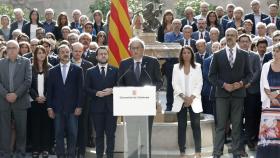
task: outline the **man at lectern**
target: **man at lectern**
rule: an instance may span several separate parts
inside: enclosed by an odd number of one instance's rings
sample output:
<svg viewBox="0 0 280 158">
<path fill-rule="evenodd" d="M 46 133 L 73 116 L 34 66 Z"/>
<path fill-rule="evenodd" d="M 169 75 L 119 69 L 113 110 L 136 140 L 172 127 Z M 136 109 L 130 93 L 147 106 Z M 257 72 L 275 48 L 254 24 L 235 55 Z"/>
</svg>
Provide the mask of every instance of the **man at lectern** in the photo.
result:
<svg viewBox="0 0 280 158">
<path fill-rule="evenodd" d="M 144 55 L 145 45 L 143 41 L 138 38 L 131 38 L 129 44 L 129 48 L 131 55 L 131 57 L 122 61 L 119 68 L 119 75 L 118 86 L 130 86 L 139 87 L 149 85 L 156 86 L 157 91 L 162 85 L 159 61 L 155 58 Z M 128 158 L 137 158 L 139 150 L 138 145 L 138 135 L 140 131 L 141 145 L 148 144 L 148 153 L 142 153 L 141 158 L 145 157 L 146 158 L 151 157 L 151 140 L 152 128 L 154 116 L 148 116 L 148 130 L 145 127 L 143 123 L 147 117 L 143 116 L 130 116 L 125 118 L 127 131 L 136 131 L 134 132 L 127 132 L 128 142 Z M 147 140 L 144 138 L 146 133 L 147 134 L 148 142 L 142 142 Z M 133 138 L 135 140 L 129 140 L 129 138 Z M 142 132 L 144 131 L 148 131 L 149 133 Z"/>
</svg>

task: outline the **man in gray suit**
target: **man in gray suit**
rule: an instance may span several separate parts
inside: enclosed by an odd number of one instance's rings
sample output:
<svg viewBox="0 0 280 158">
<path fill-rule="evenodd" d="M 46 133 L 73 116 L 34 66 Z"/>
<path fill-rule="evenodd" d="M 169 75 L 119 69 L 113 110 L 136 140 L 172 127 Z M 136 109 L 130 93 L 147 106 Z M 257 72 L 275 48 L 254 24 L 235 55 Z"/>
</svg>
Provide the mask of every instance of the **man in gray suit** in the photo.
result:
<svg viewBox="0 0 280 158">
<path fill-rule="evenodd" d="M 252 43 L 250 35 L 246 34 L 243 34 L 239 36 L 238 40 L 238 44 L 240 48 L 244 50 L 248 50 L 250 66 L 253 74 L 253 76 L 251 80 L 245 87 L 247 91 L 247 95 L 244 101 L 244 115 L 245 119 L 244 130 L 244 134 L 242 139 L 241 148 L 241 155 L 243 154 L 244 157 L 248 155 L 245 152 L 245 145 L 247 144 L 250 149 L 254 149 L 258 139 L 259 126 L 261 114 L 261 106 L 260 85 L 261 67 L 261 63 L 258 54 L 251 51 L 249 51 Z"/>
<path fill-rule="evenodd" d="M 17 41 L 11 40 L 7 42 L 7 54 L 8 58 L 0 60 L 0 128 L 0 157 L 2 158 L 11 157 L 12 150 L 10 146 L 11 142 L 11 120 L 12 114 L 15 121 L 16 137 L 16 148 L 15 153 L 16 157 L 20 158 L 24 157 L 25 153 L 26 137 L 26 128 L 27 110 L 30 106 L 29 94 L 28 91 L 31 85 L 31 78 L 32 78 L 30 61 L 26 58 L 18 56 L 19 46 Z"/>
<path fill-rule="evenodd" d="M 249 56 L 247 52 L 238 48 L 236 44 L 238 34 L 237 30 L 233 28 L 229 28 L 226 32 L 226 41 L 227 43 L 225 48 L 214 54 L 212 62 L 210 68 L 209 76 L 209 80 L 216 88 L 215 96 L 216 98 L 216 111 L 217 123 L 215 131 L 216 135 L 214 143 L 214 147 L 213 154 L 214 158 L 218 158 L 222 155 L 222 151 L 225 139 L 225 126 L 228 119 L 232 124 L 232 146 L 233 158 L 240 158 L 240 150 L 239 152 L 240 143 L 241 123 L 243 111 L 243 103 L 246 96 L 246 89 L 243 87 L 251 81 L 252 75 L 249 63 Z"/>
</svg>

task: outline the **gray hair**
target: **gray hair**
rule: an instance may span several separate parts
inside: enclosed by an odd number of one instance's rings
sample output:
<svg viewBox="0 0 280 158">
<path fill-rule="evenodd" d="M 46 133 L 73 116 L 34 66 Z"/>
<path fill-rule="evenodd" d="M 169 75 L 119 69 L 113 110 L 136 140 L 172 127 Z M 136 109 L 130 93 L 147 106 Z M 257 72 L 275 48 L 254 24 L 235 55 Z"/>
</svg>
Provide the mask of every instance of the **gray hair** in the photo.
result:
<svg viewBox="0 0 280 158">
<path fill-rule="evenodd" d="M 88 33 L 84 32 L 79 35 L 79 40 L 78 38 L 79 42 L 81 38 L 85 36 L 91 39 L 92 41 L 92 36 Z"/>
<path fill-rule="evenodd" d="M 81 47 L 79 48 L 83 48 L 84 47 L 82 43 L 78 42 L 76 42 L 72 44 L 72 48 L 74 48 L 76 46 Z"/>
<path fill-rule="evenodd" d="M 13 11 L 14 14 L 19 13 L 22 15 L 24 15 L 24 13 L 22 9 L 20 8 L 15 8 Z"/>
<path fill-rule="evenodd" d="M 50 13 L 54 14 L 54 10 L 51 8 L 47 8 L 49 9 L 45 9 L 45 14 L 48 12 L 52 12 Z"/>
<path fill-rule="evenodd" d="M 278 44 L 273 45 L 273 49 L 272 53 L 274 56 L 275 50 L 275 49 L 279 49 L 280 51 L 280 43 L 276 43 Z"/>
<path fill-rule="evenodd" d="M 187 29 L 192 29 L 193 31 L 193 27 L 190 25 L 185 25 L 182 30 L 185 31 Z"/>
<path fill-rule="evenodd" d="M 145 45 L 144 41 L 138 38 L 138 37 L 135 37 L 131 38 L 128 45 L 129 47 L 130 48 L 133 43 L 140 43 L 143 49 L 144 48 L 145 50 Z"/>
<path fill-rule="evenodd" d="M 200 39 L 196 41 L 196 45 L 200 43 L 204 43 L 206 46 L 206 42 L 205 39 Z"/>
<path fill-rule="evenodd" d="M 58 53 L 60 53 L 60 50 L 63 48 L 69 49 L 68 50 L 70 53 L 70 49 L 68 45 L 64 44 L 63 44 L 59 46 L 57 50 L 58 50 Z"/>
<path fill-rule="evenodd" d="M 220 32 L 218 28 L 214 27 L 212 27 L 209 32 L 210 33 L 214 31 L 217 31 L 219 35 L 220 33 Z"/>
<path fill-rule="evenodd" d="M 17 41 L 15 40 L 10 40 L 6 43 L 7 47 L 9 44 L 13 44 L 16 45 L 17 48 L 19 48 L 19 45 Z"/>
</svg>

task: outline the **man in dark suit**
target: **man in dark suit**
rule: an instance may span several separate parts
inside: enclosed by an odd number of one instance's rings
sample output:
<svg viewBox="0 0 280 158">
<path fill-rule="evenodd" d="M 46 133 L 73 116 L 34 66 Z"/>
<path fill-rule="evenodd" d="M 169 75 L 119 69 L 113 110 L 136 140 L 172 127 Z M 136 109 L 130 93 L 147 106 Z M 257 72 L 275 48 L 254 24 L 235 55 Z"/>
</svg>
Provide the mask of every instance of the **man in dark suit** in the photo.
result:
<svg viewBox="0 0 280 158">
<path fill-rule="evenodd" d="M 88 133 L 89 107 L 87 95 L 85 94 L 84 93 L 82 107 L 83 107 L 83 111 L 79 118 L 78 125 L 78 130 L 77 145 L 78 149 L 77 156 L 79 158 L 84 158 L 85 156 L 85 152 L 87 143 Z M 89 68 L 93 67 L 93 64 L 90 62 L 86 60 L 81 58 L 83 51 L 83 46 L 81 43 L 77 42 L 72 44 L 72 57 L 71 62 L 76 65 L 82 68 L 83 70 L 84 77 L 85 79 L 86 72 Z"/>
<path fill-rule="evenodd" d="M 197 19 L 194 18 L 194 13 L 195 15 L 193 8 L 191 7 L 186 7 L 184 13 L 185 13 L 185 17 L 182 19 L 181 20 L 182 26 L 181 30 L 182 32 L 185 25 L 189 25 L 193 27 L 192 28 L 193 32 L 197 31 Z"/>
<path fill-rule="evenodd" d="M 251 7 L 253 12 L 246 15 L 245 14 L 244 20 L 250 19 L 253 23 L 253 25 L 252 34 L 257 35 L 258 35 L 257 28 L 256 30 L 256 25 L 258 22 L 262 22 L 263 20 L 264 19 L 268 17 L 269 16 L 265 14 L 260 11 L 260 4 L 259 0 L 252 0 L 251 3 Z"/>
<path fill-rule="evenodd" d="M 109 53 L 107 47 L 99 47 L 96 52 L 97 54 L 98 65 L 92 68 L 87 71 L 86 80 L 86 91 L 89 95 L 91 99 L 90 104 L 91 111 L 93 119 L 96 132 L 96 152 L 97 158 L 103 158 L 104 148 L 104 134 L 106 134 L 106 145 L 107 147 L 106 152 L 107 158 L 113 158 L 114 149 L 115 141 L 115 134 L 117 122 L 117 117 L 113 116 L 113 99 L 112 88 L 116 85 L 118 78 L 118 69 L 108 64 L 108 59 Z"/>
<path fill-rule="evenodd" d="M 92 36 L 88 33 L 84 33 L 80 34 L 79 38 L 79 42 L 83 44 L 84 48 L 84 52 L 83 53 L 82 58 L 88 60 L 86 61 L 90 61 L 93 65 L 97 65 L 96 55 L 95 52 L 91 52 L 89 49 L 90 44 L 92 40 Z"/>
<path fill-rule="evenodd" d="M 12 36 L 13 31 L 17 29 L 23 30 L 22 29 L 24 24 L 25 25 L 27 22 L 28 21 L 24 19 L 24 12 L 21 10 L 23 9 L 17 8 L 15 10 L 14 8 L 14 13 L 16 21 L 15 20 L 12 24 L 11 22 L 10 31 L 10 39 L 14 38 Z"/>
<path fill-rule="evenodd" d="M 192 33 L 192 38 L 196 40 L 201 39 L 205 39 L 206 42 L 209 42 L 210 41 L 210 37 L 209 33 L 206 29 L 206 19 L 205 19 L 201 18 L 203 19 L 198 19 L 197 25 L 198 27 L 198 31 Z"/>
<path fill-rule="evenodd" d="M 81 18 L 81 11 L 77 9 L 75 9 L 74 11 L 73 9 L 72 16 L 73 18 L 73 22 L 71 22 L 70 27 L 72 29 L 78 29 L 79 31 L 80 26 L 81 28 L 79 21 L 80 16 Z"/>
<path fill-rule="evenodd" d="M 244 101 L 244 114 L 245 120 L 244 129 L 244 133 L 242 137 L 241 146 L 241 154 L 245 154 L 242 156 L 246 156 L 247 154 L 245 151 L 245 145 L 248 144 L 249 149 L 254 149 L 255 147 L 256 142 L 258 139 L 259 125 L 261 113 L 261 106 L 260 89 L 259 84 L 260 86 L 261 64 L 259 58 L 259 56 L 255 53 L 251 51 L 249 51 L 252 42 L 250 36 L 246 34 L 243 34 L 239 36 L 238 40 L 238 44 L 240 48 L 244 50 L 248 50 L 250 66 L 251 69 L 253 74 L 252 78 L 249 83 L 245 86 L 247 93 L 247 95 Z"/>
<path fill-rule="evenodd" d="M 214 158 L 218 158 L 222 155 L 222 151 L 225 139 L 225 125 L 229 119 L 232 124 L 232 146 L 233 158 L 240 158 L 240 140 L 241 126 L 243 110 L 243 103 L 246 96 L 246 90 L 243 85 L 247 85 L 251 81 L 252 75 L 249 63 L 249 57 L 247 52 L 238 48 L 236 44 L 238 34 L 237 30 L 233 28 L 229 28 L 226 32 L 226 39 L 227 43 L 226 48 L 221 50 L 214 54 L 212 62 L 210 68 L 209 77 L 209 81 L 216 87 L 216 91 L 215 95 L 216 99 L 216 115 L 217 119 L 216 134 L 213 153 Z"/>
<path fill-rule="evenodd" d="M 7 42 L 7 58 L 0 60 L 0 109 L 0 157 L 7 158 L 11 157 L 13 152 L 10 145 L 12 138 L 12 133 L 11 116 L 13 116 L 15 123 L 16 132 L 15 157 L 20 158 L 25 158 L 26 138 L 26 128 L 27 114 L 27 110 L 30 106 L 30 102 L 29 89 L 31 85 L 32 78 L 30 61 L 26 58 L 18 56 L 19 50 L 19 46 L 17 41 L 11 40 Z"/>
<path fill-rule="evenodd" d="M 222 17 L 221 24 L 222 25 L 224 30 L 226 30 L 226 26 L 228 22 L 233 21 L 233 12 L 236 6 L 234 4 L 230 3 L 231 4 L 227 4 L 226 9 L 227 14 Z"/>
<path fill-rule="evenodd" d="M 132 57 L 122 61 L 120 65 L 119 72 L 119 80 L 118 82 L 119 86 L 135 86 L 139 87 L 147 85 L 151 85 L 156 86 L 157 91 L 162 86 L 162 82 L 160 72 L 160 66 L 158 60 L 154 58 L 148 56 L 144 56 L 145 45 L 143 41 L 137 38 L 132 38 L 129 43 L 129 47 Z M 136 117 L 130 116 L 132 117 L 126 117 L 127 125 L 127 130 L 130 131 L 130 130 L 135 131 L 135 129 L 137 133 L 129 132 L 129 138 L 133 138 L 136 144 L 128 144 L 129 158 L 134 158 L 138 157 L 138 140 L 138 133 L 140 129 L 142 139 L 144 139 L 145 130 L 146 128 L 137 124 L 139 120 L 140 122 L 146 119 L 146 117 Z M 154 116 L 149 116 L 148 121 L 148 125 L 149 133 L 148 131 L 149 139 L 149 154 L 151 158 L 151 139 L 153 120 Z M 142 144 L 146 144 L 148 142 L 141 142 Z M 145 154 L 144 157 L 148 157 Z"/>
<path fill-rule="evenodd" d="M 56 66 L 49 70 L 49 76 L 48 85 L 47 94 L 48 114 L 50 118 L 54 119 L 55 129 L 56 150 L 56 154 L 58 158 L 75 158 L 76 143 L 78 130 L 78 117 L 81 113 L 82 108 L 83 84 L 83 73 L 82 68 L 70 63 L 70 48 L 66 45 L 61 45 L 58 49 L 60 60 L 60 64 L 56 65 Z M 67 156 L 64 147 L 64 138 L 65 134 L 67 138 Z M 66 129 L 67 135 L 65 132 Z"/>
<path fill-rule="evenodd" d="M 49 9 L 45 9 L 45 21 L 43 23 L 43 28 L 45 29 L 45 33 L 52 32 L 50 33 L 54 33 L 54 30 L 56 25 L 56 21 L 54 19 L 53 21 L 54 15 L 54 10 L 51 8 L 47 8 Z"/>
<path fill-rule="evenodd" d="M 183 39 L 182 39 L 179 41 L 180 45 L 184 46 L 187 45 L 191 46 L 194 52 L 198 51 L 196 49 L 196 40 L 192 39 L 191 34 L 192 36 L 193 28 L 193 27 L 189 25 L 185 25 L 182 30 L 183 32 Z"/>
<path fill-rule="evenodd" d="M 279 31 L 280 27 L 280 19 L 277 15 L 278 11 L 278 6 L 275 4 L 271 4 L 269 7 L 269 16 L 267 18 L 263 19 L 263 22 L 267 25 L 271 23 L 274 23 Z"/>
</svg>

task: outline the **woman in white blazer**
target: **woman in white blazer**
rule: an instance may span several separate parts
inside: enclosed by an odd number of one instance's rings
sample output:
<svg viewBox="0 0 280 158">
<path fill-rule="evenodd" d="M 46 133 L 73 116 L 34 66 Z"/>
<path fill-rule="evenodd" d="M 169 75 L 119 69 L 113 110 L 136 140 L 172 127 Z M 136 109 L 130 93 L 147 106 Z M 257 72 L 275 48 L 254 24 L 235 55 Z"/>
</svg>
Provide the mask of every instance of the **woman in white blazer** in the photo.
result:
<svg viewBox="0 0 280 158">
<path fill-rule="evenodd" d="M 178 143 L 181 155 L 181 156 L 185 156 L 185 151 L 187 119 L 187 111 L 189 111 L 191 123 L 191 125 L 193 132 L 195 147 L 195 153 L 196 151 L 195 158 L 201 158 L 201 140 L 200 117 L 200 113 L 202 112 L 201 93 L 203 82 L 202 76 L 201 65 L 195 62 L 195 58 L 193 50 L 190 46 L 184 46 L 180 52 L 179 59 L 179 63 L 174 65 L 173 71 L 172 84 L 174 91 L 174 100 L 173 107 L 172 111 L 179 112 L 177 113 L 178 123 Z"/>
</svg>

